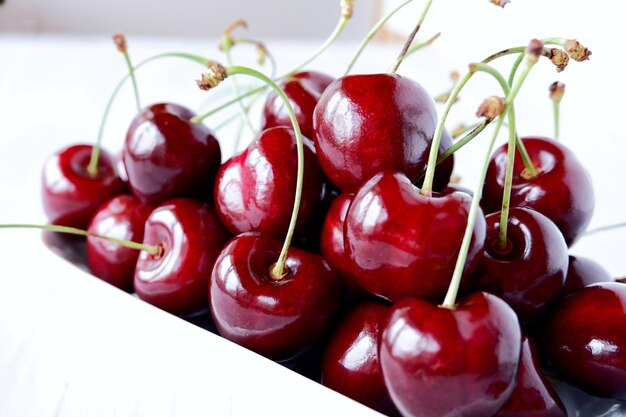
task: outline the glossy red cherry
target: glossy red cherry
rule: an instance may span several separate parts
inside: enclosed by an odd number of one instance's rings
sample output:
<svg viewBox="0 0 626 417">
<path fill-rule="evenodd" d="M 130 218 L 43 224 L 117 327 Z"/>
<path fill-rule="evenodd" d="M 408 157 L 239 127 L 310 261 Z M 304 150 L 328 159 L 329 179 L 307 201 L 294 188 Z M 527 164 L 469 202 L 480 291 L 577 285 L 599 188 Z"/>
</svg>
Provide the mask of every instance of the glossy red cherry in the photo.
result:
<svg viewBox="0 0 626 417">
<path fill-rule="evenodd" d="M 371 293 L 391 301 L 397 301 L 410 295 L 439 301 L 443 299 L 450 282 L 465 230 L 472 197 L 464 193 L 424 196 L 403 174 L 393 171 L 385 171 L 375 176 L 360 188 L 351 205 L 345 221 L 345 250 L 359 285 Z M 464 274 L 471 273 L 481 256 L 485 238 L 485 221 L 482 213 L 478 213 Z"/>
<path fill-rule="evenodd" d="M 283 239 L 287 231 L 294 203 L 297 174 L 297 157 L 296 138 L 292 129 L 281 127 L 276 127 L 265 131 L 241 153 L 224 163 L 219 170 L 215 185 L 214 197 L 216 209 L 223 223 L 231 233 L 236 234 L 251 231 L 259 232 Z M 319 167 L 311 141 L 304 138 L 304 180 L 297 226 L 299 232 L 311 224 L 320 208 L 324 183 L 323 173 Z"/>
<path fill-rule="evenodd" d="M 543 350 L 558 377 L 568 383 L 582 389 L 592 395 L 626 400 L 626 284 L 616 283 L 604 283 L 589 286 L 573 293 L 564 298 L 556 307 L 553 315 L 548 322 L 544 336 Z"/>
<path fill-rule="evenodd" d="M 393 401 L 404 416 L 436 417 L 469 416 L 481 417 L 493 415 L 503 406 L 514 389 L 521 349 L 521 334 L 516 315 L 506 303 L 495 296 L 485 293 L 474 293 L 465 299 L 452 310 L 438 306 L 416 298 L 408 298 L 393 306 L 382 336 L 380 351 L 380 360 L 385 382 Z"/>
<path fill-rule="evenodd" d="M 332 83 L 321 96 L 314 112 L 315 145 L 322 168 L 331 182 L 345 192 L 353 192 L 372 176 L 386 169 L 394 169 L 404 173 L 413 183 L 421 175 L 426 164 L 437 121 L 437 116 L 432 98 L 420 85 L 409 79 L 394 74 L 347 75 Z"/>
<path fill-rule="evenodd" d="M 563 292 L 566 295 L 592 284 L 607 282 L 613 282 L 614 280 L 605 268 L 594 260 L 584 257 L 570 255 L 568 271 Z"/>
<path fill-rule="evenodd" d="M 105 203 L 95 214 L 89 225 L 88 232 L 127 241 L 142 242 L 144 233 L 144 225 L 153 208 L 141 203 L 137 197 L 130 195 L 120 195 Z M 127 248 L 100 238 L 87 237 L 87 260 L 92 273 L 103 280 L 125 291 L 133 291 L 133 278 L 139 250 Z"/>
<path fill-rule="evenodd" d="M 163 247 L 162 256 L 152 255 L 145 251 L 140 252 L 134 277 L 134 287 L 138 296 L 142 299 L 166 311 L 180 315 L 193 313 L 208 307 L 206 295 L 210 276 L 215 260 L 229 236 L 212 208 L 206 204 L 189 199 L 182 198 L 168 201 L 154 210 L 145 223 L 144 244 Z"/>
<path fill-rule="evenodd" d="M 511 194 L 511 206 L 530 208 L 540 212 L 552 220 L 562 232 L 569 247 L 571 246 L 586 229 L 591 219 L 595 207 L 593 186 L 588 172 L 572 152 L 562 144 L 551 139 L 529 137 L 522 139 L 532 161 L 541 172 L 536 177 L 528 178 L 525 174 L 523 161 L 517 152 L 515 161 L 513 183 Z M 482 208 L 488 213 L 499 211 L 501 207 L 507 158 L 507 144 L 497 149 L 491 159 L 483 191 Z"/>
<path fill-rule="evenodd" d="M 303 71 L 293 74 L 280 84 L 280 86 L 287 96 L 293 107 L 298 123 L 303 135 L 309 138 L 313 138 L 313 112 L 322 92 L 336 79 L 319 71 Z M 261 125 L 262 130 L 277 126 L 292 127 L 292 124 L 284 103 L 275 92 L 269 93 L 263 109 Z"/>
<path fill-rule="evenodd" d="M 98 166 L 98 172 L 97 176 L 91 176 L 87 171 L 93 147 L 89 145 L 73 145 L 54 154 L 45 163 L 42 174 L 42 194 L 43 208 L 51 224 L 86 229 L 93 215 L 102 204 L 116 195 L 122 194 L 125 190 L 125 185 L 115 170 L 113 160 L 105 150 L 101 150 Z"/>
<path fill-rule="evenodd" d="M 189 110 L 176 104 L 162 103 L 149 106 L 134 118 L 128 130 L 123 153 L 123 159 L 131 189 L 145 204 L 157 205 L 171 198 L 201 196 L 207 188 L 207 184 L 212 184 L 221 161 L 220 147 L 212 132 L 205 125 L 192 123 L 190 119 L 195 115 Z"/>
<path fill-rule="evenodd" d="M 389 312 L 390 307 L 376 303 L 365 303 L 357 306 L 346 315 L 339 326 L 330 338 L 325 351 L 322 364 L 322 384 L 376 410 L 384 412 L 391 408 L 391 402 L 385 386 L 379 360 L 379 340 Z"/>
<path fill-rule="evenodd" d="M 567 417 L 567 413 L 564 405 L 556 392 L 552 387 L 550 383 L 543 375 L 539 366 L 536 348 L 533 342 L 525 335 L 523 335 L 519 370 L 515 387 L 510 397 L 504 406 L 494 417 Z"/>
<path fill-rule="evenodd" d="M 498 240 L 500 229 L 500 212 L 486 216 L 487 226 L 487 235 L 484 253 L 476 269 L 467 284 L 471 290 L 483 290 L 501 297 L 515 310 L 523 324 L 533 323 L 555 301 L 561 296 L 568 268 L 568 248 L 560 231 L 552 221 L 540 213 L 533 210 L 522 208 L 510 208 L 507 233 L 509 244 L 505 249 L 500 249 Z"/>
<path fill-rule="evenodd" d="M 295 248 L 289 249 L 286 265 L 288 273 L 278 281 L 271 276 L 270 269 L 278 259 L 282 244 L 273 238 L 253 233 L 245 233 L 231 240 L 220 253 L 213 270 L 209 292 L 211 311 L 220 335 L 273 360 L 286 360 L 297 356 L 319 341 L 328 330 L 337 311 L 341 288 L 338 279 L 324 260 L 318 255 Z"/>
</svg>

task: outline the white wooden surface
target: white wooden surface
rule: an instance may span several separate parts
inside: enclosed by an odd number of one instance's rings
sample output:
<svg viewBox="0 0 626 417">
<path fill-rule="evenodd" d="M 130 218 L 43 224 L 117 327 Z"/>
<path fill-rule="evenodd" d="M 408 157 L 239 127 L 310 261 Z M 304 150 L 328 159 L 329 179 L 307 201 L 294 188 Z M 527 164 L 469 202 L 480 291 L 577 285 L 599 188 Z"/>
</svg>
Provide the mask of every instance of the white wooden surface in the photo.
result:
<svg viewBox="0 0 626 417">
<path fill-rule="evenodd" d="M 43 248 L 38 232 L 30 231 L 0 231 L 0 416 L 209 416 L 265 416 L 370 415 L 374 413 L 322 387 L 215 336 L 134 299 L 70 267 Z M 48 154 L 69 143 L 94 141 L 101 113 L 111 89 L 124 72 L 123 62 L 107 38 L 3 35 L 0 41 L 0 222 L 43 222 L 39 196 L 40 167 Z M 564 101 L 563 139 L 591 169 L 596 186 L 598 207 L 593 226 L 626 220 L 625 166 L 620 153 L 610 148 L 624 145 L 624 136 L 609 133 L 599 121 L 579 117 L 594 98 L 594 90 L 584 88 Z M 227 86 L 208 95 L 193 87 L 200 70 L 196 65 L 169 60 L 138 72 L 143 103 L 166 100 L 206 109 L 229 93 Z M 545 64 L 532 75 L 518 105 L 520 133 L 551 135 L 551 113 L 545 90 L 555 73 Z M 421 81 L 433 95 L 448 88 L 447 74 L 451 68 L 464 68 L 464 63 L 457 62 L 435 46 L 409 59 L 400 72 Z M 586 238 L 573 251 L 595 257 L 615 275 L 626 275 L 626 260 L 623 255 L 626 231 L 622 230 Z M 212 43 L 197 39 L 130 38 L 129 43 L 135 62 L 156 52 L 174 50 L 213 53 Z M 120 149 L 126 128 L 135 111 L 128 87 L 117 101 L 105 139 L 105 146 L 113 151 Z M 483 96 L 499 93 L 490 80 L 479 79 L 455 108 L 452 122 L 472 121 L 475 107 Z M 284 71 L 303 59 L 316 44 L 279 41 L 269 42 Z M 482 158 L 484 143 L 475 143 L 459 154 L 458 172 L 470 188 L 474 186 L 478 161 Z M 397 53 L 399 45 L 369 48 L 358 68 L 362 71 L 384 71 Z M 340 76 L 356 45 L 339 44 L 314 66 Z M 218 132 L 225 153 L 230 153 L 234 128 Z M 604 75 L 602 67 L 582 73 L 581 84 Z M 475 53 L 479 59 L 491 51 L 486 45 Z"/>
</svg>

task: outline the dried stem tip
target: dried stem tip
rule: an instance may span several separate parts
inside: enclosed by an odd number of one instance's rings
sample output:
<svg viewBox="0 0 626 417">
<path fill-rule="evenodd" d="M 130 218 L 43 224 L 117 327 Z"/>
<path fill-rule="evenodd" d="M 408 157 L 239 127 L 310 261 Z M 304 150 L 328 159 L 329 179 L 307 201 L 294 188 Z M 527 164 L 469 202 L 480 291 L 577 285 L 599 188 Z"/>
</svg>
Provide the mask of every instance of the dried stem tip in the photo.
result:
<svg viewBox="0 0 626 417">
<path fill-rule="evenodd" d="M 506 4 L 510 3 L 510 0 L 490 0 L 490 2 L 497 6 L 504 8 Z"/>
<path fill-rule="evenodd" d="M 544 45 L 540 40 L 536 39 L 532 39 L 528 45 L 526 49 L 526 52 L 527 56 L 531 58 L 531 59 L 538 60 L 541 55 L 543 54 L 544 46 Z"/>
<path fill-rule="evenodd" d="M 228 35 L 232 33 L 236 28 L 242 27 L 246 30 L 248 28 L 248 24 L 246 20 L 244 19 L 239 19 L 228 25 L 224 31 L 224 34 Z"/>
<path fill-rule="evenodd" d="M 127 50 L 127 45 L 126 40 L 124 35 L 120 33 L 115 33 L 112 38 L 114 43 L 116 46 L 117 50 L 121 53 L 125 53 Z"/>
<path fill-rule="evenodd" d="M 569 57 L 567 53 L 560 49 L 556 48 L 550 48 L 548 57 L 552 63 L 556 66 L 558 72 L 562 72 L 567 66 L 569 62 Z"/>
<path fill-rule="evenodd" d="M 226 69 L 220 64 L 216 62 L 210 61 L 208 66 L 210 70 L 201 74 L 201 80 L 195 80 L 199 88 L 206 91 L 211 89 L 215 87 L 221 83 L 228 75 Z"/>
<path fill-rule="evenodd" d="M 565 84 L 564 84 L 560 82 L 556 81 L 550 85 L 549 89 L 550 95 L 550 99 L 555 103 L 559 103 L 561 100 L 565 92 Z"/>
<path fill-rule="evenodd" d="M 257 57 L 257 61 L 258 65 L 263 66 L 267 57 L 267 55 L 268 51 L 266 46 L 263 42 L 259 41 L 256 44 Z"/>
<path fill-rule="evenodd" d="M 479 107 L 476 114 L 477 117 L 484 117 L 489 121 L 493 120 L 503 112 L 505 107 L 505 99 L 501 97 L 491 96 L 484 100 Z"/>
<path fill-rule="evenodd" d="M 341 16 L 346 19 L 350 19 L 351 18 L 353 14 L 354 0 L 341 0 L 340 6 L 341 8 Z"/>
<path fill-rule="evenodd" d="M 576 61 L 584 61 L 589 59 L 589 57 L 592 53 L 585 47 L 581 43 L 574 39 L 570 39 L 565 43 L 564 47 L 569 56 Z"/>
</svg>

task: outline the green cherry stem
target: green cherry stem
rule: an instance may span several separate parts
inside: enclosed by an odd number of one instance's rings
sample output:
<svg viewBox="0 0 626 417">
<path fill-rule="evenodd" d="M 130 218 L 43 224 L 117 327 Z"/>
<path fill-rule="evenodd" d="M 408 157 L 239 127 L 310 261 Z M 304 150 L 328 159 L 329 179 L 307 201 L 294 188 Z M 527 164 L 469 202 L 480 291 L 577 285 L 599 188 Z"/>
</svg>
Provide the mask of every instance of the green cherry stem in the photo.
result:
<svg viewBox="0 0 626 417">
<path fill-rule="evenodd" d="M 379 32 L 389 19 L 393 16 L 400 10 L 413 1 L 414 0 L 406 0 L 390 11 L 384 16 L 374 25 L 361 42 L 354 56 L 350 62 L 344 74 L 344 76 L 349 74 L 355 64 L 365 48 L 369 43 Z"/>
<path fill-rule="evenodd" d="M 432 4 L 433 0 L 427 0 L 426 4 L 415 27 L 409 36 L 402 49 L 395 63 L 389 72 L 392 74 L 396 74 L 408 51 L 416 35 L 420 29 L 429 11 Z"/>
<path fill-rule="evenodd" d="M 222 37 L 222 46 L 226 59 L 228 67 L 233 65 L 231 50 L 233 43 L 232 39 L 229 32 L 225 32 Z M 244 104 L 243 99 L 239 99 L 238 104 L 240 109 L 240 113 L 245 124 L 252 133 L 255 133 L 256 131 L 251 121 L 247 110 Z M 231 82 L 233 89 L 234 95 L 238 98 L 241 94 L 239 84 L 236 78 L 232 78 Z M 241 131 L 236 140 L 235 149 L 238 147 L 242 132 Z"/>
<path fill-rule="evenodd" d="M 135 75 L 134 70 L 130 57 L 128 53 L 127 43 L 124 34 L 118 33 L 113 36 L 113 40 L 119 52 L 123 54 L 127 67 L 129 75 L 132 81 L 137 110 L 139 112 L 141 109 L 138 87 Z"/>
<path fill-rule="evenodd" d="M 295 229 L 300 205 L 303 185 L 304 165 L 303 137 L 292 106 L 287 96 L 284 92 L 275 82 L 265 75 L 253 69 L 240 66 L 236 66 L 225 68 L 214 62 L 210 67 L 210 71 L 202 74 L 202 80 L 198 82 L 199 88 L 207 90 L 213 88 L 227 77 L 240 74 L 251 76 L 263 82 L 273 89 L 283 102 L 288 113 L 295 133 L 296 139 L 298 166 L 294 204 L 288 229 L 278 260 L 271 266 L 270 275 L 273 279 L 278 281 L 284 278 L 287 273 L 286 268 L 286 260 Z"/>
<path fill-rule="evenodd" d="M 141 243 L 114 238 L 92 233 L 84 230 L 70 227 L 55 225 L 44 225 L 22 224 L 0 224 L 0 229 L 38 229 L 48 231 L 83 236 L 96 238 L 105 240 L 109 242 L 114 243 L 127 248 L 139 250 L 143 250 L 155 256 L 163 256 L 163 248 L 159 246 L 147 245 Z"/>
<path fill-rule="evenodd" d="M 505 114 L 503 112 L 498 118 L 490 143 L 488 147 L 479 180 L 475 189 L 468 215 L 468 220 L 461 246 L 449 288 L 443 301 L 442 306 L 449 309 L 454 309 L 458 292 L 470 245 L 476 220 L 479 210 L 483 187 L 487 172 L 489 163 L 498 134 L 499 130 L 503 123 Z"/>
<path fill-rule="evenodd" d="M 430 38 L 422 42 L 415 45 L 408 50 L 406 56 L 404 57 L 407 57 L 426 47 L 430 45 L 434 42 L 441 36 L 441 32 L 438 32 Z"/>
<path fill-rule="evenodd" d="M 554 129 L 555 140 L 559 141 L 560 135 L 560 103 L 562 99 L 565 92 L 565 85 L 557 81 L 550 85 L 549 90 L 550 94 L 550 98 L 553 103 Z"/>
</svg>

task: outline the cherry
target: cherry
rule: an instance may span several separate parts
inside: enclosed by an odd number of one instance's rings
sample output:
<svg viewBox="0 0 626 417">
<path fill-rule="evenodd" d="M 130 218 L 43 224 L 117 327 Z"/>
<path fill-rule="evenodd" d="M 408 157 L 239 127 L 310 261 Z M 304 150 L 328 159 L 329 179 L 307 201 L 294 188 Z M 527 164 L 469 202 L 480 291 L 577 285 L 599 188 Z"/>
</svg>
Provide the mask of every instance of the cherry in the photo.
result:
<svg viewBox="0 0 626 417">
<path fill-rule="evenodd" d="M 168 201 L 155 209 L 146 220 L 144 234 L 144 244 L 159 246 L 163 249 L 163 253 L 154 255 L 144 251 L 140 252 L 134 276 L 134 288 L 140 298 L 166 311 L 180 315 L 193 313 L 208 307 L 206 297 L 209 279 L 215 260 L 229 236 L 211 206 L 189 199 L 181 198 Z"/>
<path fill-rule="evenodd" d="M 325 350 L 322 365 L 322 384 L 376 410 L 384 412 L 392 408 L 390 399 L 385 386 L 379 361 L 379 341 L 390 307 L 376 303 L 364 303 L 357 306 L 346 315 L 331 337 Z"/>
<path fill-rule="evenodd" d="M 233 234 L 251 231 L 256 231 L 280 238 L 284 237 L 287 231 L 294 202 L 294 195 L 296 187 L 298 162 L 295 136 L 292 129 L 281 127 L 266 130 L 240 154 L 225 162 L 219 170 L 215 184 L 214 199 L 217 212 L 226 228 Z M 296 230 L 300 232 L 310 225 L 320 208 L 324 183 L 323 173 L 319 167 L 311 141 L 304 138 L 304 183 Z"/>
<path fill-rule="evenodd" d="M 510 397 L 504 406 L 494 417 L 531 417 L 535 416 L 550 417 L 567 417 L 567 413 L 563 404 L 557 393 L 552 387 L 547 379 L 543 376 L 538 363 L 536 348 L 534 344 L 526 335 L 522 335 L 522 345 L 519 370 L 516 385 Z"/>
<path fill-rule="evenodd" d="M 606 282 L 612 282 L 614 280 L 605 268 L 594 260 L 584 257 L 570 255 L 568 271 L 563 292 L 566 295 L 592 284 Z"/>
<path fill-rule="evenodd" d="M 280 83 L 280 86 L 288 97 L 294 109 L 297 120 L 303 135 L 311 139 L 314 133 L 313 126 L 313 111 L 323 91 L 334 81 L 333 77 L 317 71 L 301 71 L 290 76 Z M 282 101 L 275 92 L 270 92 L 265 103 L 262 115 L 261 126 L 262 130 L 278 126 L 292 127 L 290 117 Z"/>
<path fill-rule="evenodd" d="M 511 196 L 511 206 L 531 208 L 540 212 L 552 220 L 562 232 L 568 245 L 570 247 L 585 230 L 589 223 L 595 206 L 593 189 L 590 176 L 584 167 L 570 150 L 560 143 L 544 138 L 527 137 L 522 140 L 532 161 L 539 171 L 538 175 L 530 177 L 525 173 L 520 155 L 516 155 Z M 503 145 L 493 154 L 484 187 L 482 205 L 484 210 L 489 213 L 500 210 L 502 199 L 508 145 Z"/>
<path fill-rule="evenodd" d="M 345 250 L 359 285 L 373 294 L 395 302 L 410 295 L 440 301 L 448 288 L 467 222 L 471 199 L 467 194 L 454 192 L 450 194 L 426 196 L 421 194 L 403 174 L 393 171 L 384 171 L 371 179 L 360 188 L 351 205 L 345 221 Z M 465 267 L 465 274 L 471 273 L 480 258 L 485 240 L 485 221 L 481 212 L 477 217 Z"/>
<path fill-rule="evenodd" d="M 90 160 L 92 149 L 92 145 L 80 144 L 62 149 L 51 156 L 45 163 L 42 174 L 42 198 L 44 210 L 51 224 L 85 229 L 97 209 L 105 202 L 111 198 L 124 192 L 125 188 L 124 184 L 115 170 L 113 160 L 103 149 L 97 169 L 97 173 L 94 177 L 88 173 L 87 168 Z"/>
<path fill-rule="evenodd" d="M 220 335 L 273 360 L 286 360 L 301 354 L 320 340 L 326 333 L 338 308 L 341 287 L 339 281 L 326 262 L 318 255 L 291 247 L 287 254 L 284 277 L 276 277 L 271 271 L 281 251 L 281 242 L 270 237 L 253 233 L 245 233 L 234 238 L 224 248 L 216 261 L 211 277 L 209 293 L 211 312 Z"/>
<path fill-rule="evenodd" d="M 583 288 L 565 297 L 557 306 L 545 329 L 543 351 L 560 379 L 585 391 L 592 395 L 626 400 L 626 284 L 616 283 L 601 283 Z"/>
<path fill-rule="evenodd" d="M 494 213 L 486 216 L 487 226 L 487 235 L 484 253 L 474 273 L 467 284 L 473 290 L 483 290 L 501 297 L 515 310 L 523 324 L 533 323 L 561 294 L 568 269 L 568 249 L 561 233 L 550 219 L 538 212 L 524 208 L 512 208 L 509 213 L 508 224 L 508 244 L 506 248 L 500 248 L 498 239 L 500 228 L 500 213 Z"/>
<path fill-rule="evenodd" d="M 521 348 L 521 334 L 516 315 L 506 303 L 495 296 L 485 293 L 473 293 L 452 309 L 439 307 L 417 298 L 408 298 L 392 306 L 380 343 L 380 361 L 386 385 L 393 401 L 404 416 L 442 417 L 447 416 L 492 416 L 505 404 L 514 389 Z"/>
<path fill-rule="evenodd" d="M 137 197 L 130 195 L 120 195 L 108 201 L 95 214 L 89 225 L 88 232 L 93 234 L 107 236 L 123 240 L 141 242 L 143 238 L 145 222 L 153 209 L 141 203 Z M 127 248 L 106 240 L 87 236 L 87 258 L 90 270 L 94 275 L 111 284 L 123 290 L 130 292 L 133 288 L 133 277 L 139 252 L 135 249 Z"/>
<path fill-rule="evenodd" d="M 361 184 L 380 171 L 387 169 L 396 169 L 407 175 L 411 182 L 415 182 L 424 171 L 437 120 L 437 116 L 432 98 L 418 83 L 394 74 L 373 74 L 369 75 L 352 75 L 343 77 L 330 84 L 320 98 L 314 112 L 315 145 L 322 168 L 331 182 L 345 192 L 354 192 Z"/>
<path fill-rule="evenodd" d="M 145 204 L 156 205 L 175 197 L 190 197 L 201 195 L 213 182 L 221 160 L 220 147 L 212 132 L 204 125 L 192 123 L 190 119 L 195 115 L 189 110 L 176 104 L 161 103 L 149 106 L 134 118 L 128 131 L 123 153 L 123 159 L 132 191 Z"/>
</svg>

